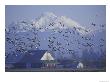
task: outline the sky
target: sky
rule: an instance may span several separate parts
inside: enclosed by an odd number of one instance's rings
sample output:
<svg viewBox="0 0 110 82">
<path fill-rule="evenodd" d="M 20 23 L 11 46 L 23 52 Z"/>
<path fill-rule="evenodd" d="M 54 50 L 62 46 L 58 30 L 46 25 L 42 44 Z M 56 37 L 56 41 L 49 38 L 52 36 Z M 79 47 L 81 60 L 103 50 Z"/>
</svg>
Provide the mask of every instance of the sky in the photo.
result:
<svg viewBox="0 0 110 82">
<path fill-rule="evenodd" d="M 94 22 L 98 24 L 106 24 L 106 6 L 104 5 L 61 5 L 63 6 L 59 5 L 6 5 L 5 8 L 5 15 L 6 19 L 5 17 L 6 26 L 7 26 L 13 22 L 15 22 L 26 19 L 28 20 L 32 20 L 36 18 L 42 14 L 42 13 L 49 12 L 53 12 L 55 15 L 60 16 L 66 16 L 72 19 L 77 22 L 83 26 L 87 27 L 90 26 L 91 22 Z"/>
</svg>

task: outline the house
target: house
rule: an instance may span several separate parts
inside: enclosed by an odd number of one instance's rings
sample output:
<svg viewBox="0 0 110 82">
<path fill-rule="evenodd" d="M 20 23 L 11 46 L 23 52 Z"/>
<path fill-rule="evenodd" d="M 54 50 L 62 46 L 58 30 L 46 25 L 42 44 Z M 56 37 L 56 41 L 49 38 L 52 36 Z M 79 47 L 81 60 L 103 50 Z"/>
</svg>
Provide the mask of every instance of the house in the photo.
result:
<svg viewBox="0 0 110 82">
<path fill-rule="evenodd" d="M 20 55 L 16 56 L 14 56 L 10 55 L 9 57 L 5 59 L 6 63 L 5 65 L 9 64 L 13 65 L 13 68 L 37 68 L 50 67 L 48 68 L 52 67 L 52 68 L 56 66 L 56 62 L 54 58 L 51 53 L 50 53 L 46 50 L 30 50 L 25 53 L 21 55 L 23 56 Z M 20 56 L 22 57 L 19 57 Z"/>
</svg>

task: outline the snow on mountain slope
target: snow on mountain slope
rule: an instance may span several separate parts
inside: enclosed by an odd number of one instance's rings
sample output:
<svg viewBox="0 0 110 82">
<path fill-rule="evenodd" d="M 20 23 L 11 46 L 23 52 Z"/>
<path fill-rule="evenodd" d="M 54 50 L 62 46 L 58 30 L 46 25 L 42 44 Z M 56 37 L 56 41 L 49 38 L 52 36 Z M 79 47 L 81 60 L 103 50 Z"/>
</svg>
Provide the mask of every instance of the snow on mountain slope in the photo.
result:
<svg viewBox="0 0 110 82">
<path fill-rule="evenodd" d="M 55 15 L 52 13 L 44 13 L 43 16 L 40 17 L 40 18 L 33 22 L 33 25 L 35 25 L 35 27 L 40 29 L 40 31 L 45 30 L 43 31 L 50 29 L 57 29 L 55 30 L 64 29 L 73 28 L 77 30 L 79 33 L 84 34 L 88 31 L 87 30 L 79 24 L 71 19 L 64 16 L 59 16 L 59 17 Z"/>
</svg>

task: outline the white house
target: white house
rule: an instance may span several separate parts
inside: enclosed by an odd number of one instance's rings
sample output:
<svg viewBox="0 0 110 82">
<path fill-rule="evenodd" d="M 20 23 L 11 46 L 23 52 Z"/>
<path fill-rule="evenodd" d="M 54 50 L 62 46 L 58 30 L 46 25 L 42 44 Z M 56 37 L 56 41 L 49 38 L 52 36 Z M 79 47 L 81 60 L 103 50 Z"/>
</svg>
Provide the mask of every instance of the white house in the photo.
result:
<svg viewBox="0 0 110 82">
<path fill-rule="evenodd" d="M 80 69 L 84 68 L 84 66 L 82 62 L 79 62 L 77 66 L 78 69 Z"/>
</svg>

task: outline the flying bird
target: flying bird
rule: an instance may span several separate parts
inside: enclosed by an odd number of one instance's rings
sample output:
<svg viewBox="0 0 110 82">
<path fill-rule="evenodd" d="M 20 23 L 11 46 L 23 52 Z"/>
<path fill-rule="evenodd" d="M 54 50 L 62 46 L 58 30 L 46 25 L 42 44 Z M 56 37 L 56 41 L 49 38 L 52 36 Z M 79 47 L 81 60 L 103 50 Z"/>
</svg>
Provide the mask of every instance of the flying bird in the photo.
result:
<svg viewBox="0 0 110 82">
<path fill-rule="evenodd" d="M 101 27 L 105 27 L 105 25 L 103 24 L 101 25 L 99 26 Z"/>
<path fill-rule="evenodd" d="M 93 23 L 90 25 L 97 26 L 95 25 L 97 24 Z"/>
<path fill-rule="evenodd" d="M 104 41 L 104 39 L 102 38 L 99 40 Z"/>
<path fill-rule="evenodd" d="M 28 22 L 22 21 L 20 22 L 22 23 L 26 23 Z"/>
</svg>

